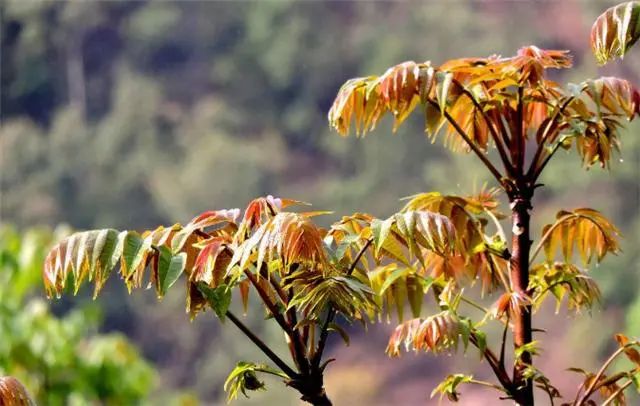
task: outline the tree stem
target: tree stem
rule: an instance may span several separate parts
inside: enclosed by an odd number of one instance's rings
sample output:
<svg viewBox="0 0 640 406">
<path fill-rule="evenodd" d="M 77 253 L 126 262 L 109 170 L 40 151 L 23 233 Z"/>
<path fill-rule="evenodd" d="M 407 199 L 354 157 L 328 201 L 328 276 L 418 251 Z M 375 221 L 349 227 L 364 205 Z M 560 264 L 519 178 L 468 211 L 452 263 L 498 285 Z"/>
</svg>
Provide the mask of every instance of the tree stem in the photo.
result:
<svg viewBox="0 0 640 406">
<path fill-rule="evenodd" d="M 531 189 L 520 190 L 511 200 L 513 232 L 511 266 L 511 289 L 520 295 L 526 297 L 529 281 L 529 258 L 531 246 L 530 233 L 530 218 L 529 211 L 531 207 L 530 200 L 532 193 Z M 532 355 L 528 352 L 524 352 L 521 357 L 515 364 L 513 382 L 516 389 L 515 400 L 520 405 L 526 406 L 533 405 L 534 400 L 533 393 L 533 382 L 529 379 L 524 378 L 524 373 L 527 366 L 532 364 Z M 518 307 L 512 316 L 514 345 L 516 349 L 532 342 L 532 334 L 531 305 Z"/>
</svg>

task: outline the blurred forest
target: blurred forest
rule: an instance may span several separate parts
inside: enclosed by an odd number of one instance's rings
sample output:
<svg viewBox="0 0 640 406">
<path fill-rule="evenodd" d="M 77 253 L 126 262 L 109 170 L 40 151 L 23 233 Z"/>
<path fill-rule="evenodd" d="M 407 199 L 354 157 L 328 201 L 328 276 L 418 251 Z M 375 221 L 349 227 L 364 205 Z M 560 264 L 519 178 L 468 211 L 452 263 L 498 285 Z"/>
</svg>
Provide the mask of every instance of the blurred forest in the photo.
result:
<svg viewBox="0 0 640 406">
<path fill-rule="evenodd" d="M 388 121 L 368 140 L 342 139 L 328 130 L 326 114 L 339 86 L 348 78 L 382 73 L 386 67 L 407 60 L 440 62 L 461 56 L 512 55 L 522 45 L 571 50 L 576 67 L 554 77 L 559 83 L 578 82 L 593 76 L 618 75 L 640 84 L 640 50 L 604 69 L 598 69 L 588 47 L 589 28 L 596 16 L 616 1 L 487 2 L 455 1 L 396 2 L 208 1 L 59 1 L 5 0 L 1 6 L 0 214 L 2 222 L 26 234 L 33 226 L 53 228 L 62 222 L 76 229 L 112 227 L 142 229 L 187 220 L 204 210 L 244 206 L 253 197 L 269 194 L 312 202 L 317 210 L 335 210 L 334 219 L 357 210 L 383 217 L 400 208 L 402 197 L 430 190 L 461 194 L 480 188 L 488 179 L 475 160 L 453 155 L 426 140 L 417 118 L 392 137 Z M 578 317 L 546 311 L 539 328 L 545 328 L 547 348 L 538 363 L 568 396 L 577 380 L 563 369 L 569 366 L 593 367 L 611 347 L 614 330 L 640 336 L 640 217 L 640 125 L 632 122 L 623 138 L 623 154 L 610 170 L 582 170 L 579 157 L 570 153 L 553 162 L 533 203 L 539 209 L 532 220 L 540 227 L 551 220 L 559 208 L 591 207 L 600 209 L 623 229 L 623 253 L 592 272 L 603 288 L 605 310 Z M 223 404 L 222 381 L 238 359 L 262 361 L 260 354 L 233 328 L 222 328 L 216 319 L 206 314 L 191 322 L 184 312 L 182 292 L 174 292 L 158 304 L 152 291 L 130 297 L 119 283 L 113 283 L 97 302 L 103 316 L 97 332 L 126 334 L 158 372 L 149 400 L 179 391 L 191 393 L 205 404 Z M 328 368 L 327 389 L 337 405 L 424 404 L 434 384 L 450 369 L 445 364 L 465 365 L 465 357 L 444 360 L 423 355 L 390 360 L 383 354 L 390 327 L 384 324 L 365 333 L 356 326 L 348 351 L 338 342 L 330 343 L 337 361 Z M 296 396 L 274 380 L 268 391 L 236 404 L 299 404 Z M 52 312 L 61 317 L 92 300 L 88 291 L 52 304 Z M 261 335 L 277 339 L 267 320 L 247 320 Z M 485 395 L 468 389 L 460 404 L 473 404 Z M 17 334 L 8 324 L 2 324 L 1 337 Z M 556 350 L 560 342 L 570 343 L 571 352 Z M 40 288 L 28 292 L 29 297 L 44 298 Z M 0 357 L 0 372 L 8 370 L 8 361 Z M 7 292 L 0 290 L 2 305 L 8 300 Z"/>
</svg>

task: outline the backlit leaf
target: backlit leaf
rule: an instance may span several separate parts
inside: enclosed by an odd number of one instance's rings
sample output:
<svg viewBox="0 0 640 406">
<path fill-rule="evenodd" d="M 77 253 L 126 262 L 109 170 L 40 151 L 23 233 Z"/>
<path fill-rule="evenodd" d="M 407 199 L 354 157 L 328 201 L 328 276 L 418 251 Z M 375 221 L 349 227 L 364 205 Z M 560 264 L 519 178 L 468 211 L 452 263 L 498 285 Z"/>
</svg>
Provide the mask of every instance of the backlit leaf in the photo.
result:
<svg viewBox="0 0 640 406">
<path fill-rule="evenodd" d="M 460 321 L 457 316 L 447 311 L 431 316 L 425 319 L 416 318 L 405 322 L 396 327 L 389 341 L 386 351 L 390 356 L 398 356 L 402 347 L 407 351 L 411 349 L 415 351 L 430 351 L 436 353 L 447 351 L 453 348 L 457 348 L 461 327 Z"/>
<path fill-rule="evenodd" d="M 620 252 L 618 240 L 620 234 L 619 230 L 598 211 L 586 208 L 579 208 L 570 212 L 562 211 L 558 213 L 556 222 L 552 225 L 548 225 L 543 228 L 544 248 L 548 261 L 553 261 L 559 246 L 565 262 L 570 262 L 576 250 L 585 265 L 589 264 L 595 258 L 596 262 L 600 262 L 608 253 L 616 254 Z"/>
<path fill-rule="evenodd" d="M 640 37 L 640 3 L 635 1 L 630 1 L 615 6 L 608 9 L 596 19 L 591 30 L 591 46 L 598 63 L 603 64 L 616 57 L 623 57 L 627 51 Z"/>
</svg>

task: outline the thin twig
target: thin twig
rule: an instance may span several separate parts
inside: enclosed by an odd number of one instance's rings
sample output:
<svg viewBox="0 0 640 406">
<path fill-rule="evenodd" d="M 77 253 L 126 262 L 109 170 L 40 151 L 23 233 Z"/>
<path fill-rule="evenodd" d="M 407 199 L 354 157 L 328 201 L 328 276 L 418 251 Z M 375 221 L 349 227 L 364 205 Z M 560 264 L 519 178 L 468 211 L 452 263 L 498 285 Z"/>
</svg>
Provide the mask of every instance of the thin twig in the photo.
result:
<svg viewBox="0 0 640 406">
<path fill-rule="evenodd" d="M 465 296 L 460 296 L 460 300 L 465 303 L 484 313 L 485 314 L 490 312 L 490 310 L 478 304 L 471 300 L 464 297 Z"/>
<path fill-rule="evenodd" d="M 471 100 L 475 107 L 481 114 L 488 128 L 493 139 L 502 161 L 505 169 L 510 175 L 513 171 L 513 167 L 507 155 L 501 140 L 488 116 L 482 107 L 469 90 L 464 86 L 457 80 L 453 78 L 452 82 L 459 86 L 462 90 L 465 95 Z"/>
<path fill-rule="evenodd" d="M 506 389 L 503 388 L 495 384 L 489 382 L 476 380 L 475 379 L 471 379 L 470 381 L 469 379 L 469 383 L 480 385 L 496 389 L 504 393 L 507 393 Z"/>
<path fill-rule="evenodd" d="M 533 174 L 533 178 L 531 180 L 532 183 L 536 183 L 535 182 L 543 171 L 551 159 L 558 150 L 562 142 L 563 141 L 558 141 L 553 147 L 551 151 L 550 150 L 549 155 L 547 155 L 537 171 Z"/>
<path fill-rule="evenodd" d="M 254 287 L 258 293 L 261 299 L 273 317 L 283 330 L 291 336 L 292 339 L 293 331 L 292 326 L 289 325 L 274 303 L 271 300 L 268 294 L 259 283 L 255 276 L 249 270 L 244 270 L 245 274 Z"/>
<path fill-rule="evenodd" d="M 529 265 L 532 266 L 533 262 L 543 247 L 545 242 L 550 236 L 554 229 L 568 218 L 572 216 L 572 214 L 570 214 L 560 217 L 562 218 L 557 219 L 555 223 L 546 231 L 540 239 L 535 248 L 532 255 L 530 256 Z"/>
<path fill-rule="evenodd" d="M 558 108 L 556 110 L 545 128 L 533 158 L 532 159 L 530 167 L 527 173 L 527 177 L 530 178 L 535 173 L 536 169 L 536 164 L 542 153 L 545 148 L 545 144 L 552 133 L 551 129 L 555 127 L 557 123 L 556 120 L 561 112 L 562 114 L 566 108 L 575 98 L 574 96 L 571 96 Z"/>
<path fill-rule="evenodd" d="M 500 355 L 499 364 L 504 367 L 505 363 L 505 352 L 507 335 L 509 324 L 509 320 L 508 311 L 507 314 L 507 319 L 505 323 L 505 325 L 502 336 L 501 348 Z"/>
<path fill-rule="evenodd" d="M 485 155 L 473 142 L 459 125 L 446 110 L 442 113 L 448 121 L 452 125 L 467 144 L 471 149 L 479 158 L 492 174 L 496 179 L 501 186 L 505 187 L 502 180 L 502 175 Z M 432 100 L 428 100 L 428 102 L 439 108 L 438 103 Z"/>
<path fill-rule="evenodd" d="M 470 336 L 470 341 L 473 345 L 482 350 L 482 355 L 487 361 L 500 383 L 503 387 L 507 393 L 511 393 L 513 385 L 503 365 L 501 365 L 499 361 L 493 352 L 487 347 L 481 349 L 478 340 L 473 332 Z"/>
<path fill-rule="evenodd" d="M 351 275 L 355 269 L 358 263 L 370 245 L 372 244 L 373 240 L 372 238 L 371 238 L 367 240 L 367 241 L 357 254 L 353 262 L 347 271 L 347 276 Z"/>
<path fill-rule="evenodd" d="M 604 386 L 607 386 L 612 384 L 623 378 L 631 376 L 631 374 L 637 371 L 633 368 L 632 370 L 623 372 L 620 372 L 604 380 L 603 380 L 592 389 L 594 393 L 599 389 Z"/>
<path fill-rule="evenodd" d="M 576 404 L 576 406 L 581 406 L 591 395 L 595 390 L 596 385 L 607 369 L 618 356 L 624 352 L 628 345 L 626 345 L 619 348 L 608 358 L 594 377 L 588 387 L 586 388 L 584 394 L 580 398 Z"/>
<path fill-rule="evenodd" d="M 231 312 L 227 310 L 226 317 L 244 333 L 251 341 L 289 377 L 294 379 L 300 376 L 279 357 L 258 337 L 247 327 Z"/>
</svg>

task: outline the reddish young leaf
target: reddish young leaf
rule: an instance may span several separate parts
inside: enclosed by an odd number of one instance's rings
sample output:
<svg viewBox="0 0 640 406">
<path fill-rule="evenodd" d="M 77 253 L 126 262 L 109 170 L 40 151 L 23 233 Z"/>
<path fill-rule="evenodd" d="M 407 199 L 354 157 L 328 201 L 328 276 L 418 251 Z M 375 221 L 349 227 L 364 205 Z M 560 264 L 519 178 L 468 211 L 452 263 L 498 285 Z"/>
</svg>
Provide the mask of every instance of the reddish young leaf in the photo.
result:
<svg viewBox="0 0 640 406">
<path fill-rule="evenodd" d="M 618 57 L 623 57 L 627 51 L 640 37 L 640 3 L 636 1 L 630 1 L 615 6 L 608 9 L 596 19 L 591 30 L 591 46 L 594 54 L 597 60 L 600 64 L 604 64 L 611 59 Z"/>
</svg>

